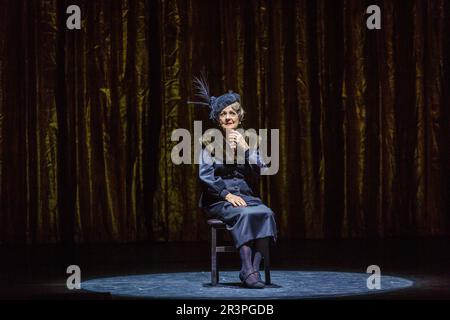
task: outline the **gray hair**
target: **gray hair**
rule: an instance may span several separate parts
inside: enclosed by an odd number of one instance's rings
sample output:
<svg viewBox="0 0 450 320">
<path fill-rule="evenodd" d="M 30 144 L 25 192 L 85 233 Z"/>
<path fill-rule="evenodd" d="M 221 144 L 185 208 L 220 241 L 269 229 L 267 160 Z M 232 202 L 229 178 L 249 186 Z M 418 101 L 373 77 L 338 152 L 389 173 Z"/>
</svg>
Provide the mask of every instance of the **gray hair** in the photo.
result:
<svg viewBox="0 0 450 320">
<path fill-rule="evenodd" d="M 238 106 L 232 106 L 232 107 L 237 113 L 240 121 L 243 121 L 245 113 L 245 112 L 241 104 L 239 102 Z"/>
</svg>

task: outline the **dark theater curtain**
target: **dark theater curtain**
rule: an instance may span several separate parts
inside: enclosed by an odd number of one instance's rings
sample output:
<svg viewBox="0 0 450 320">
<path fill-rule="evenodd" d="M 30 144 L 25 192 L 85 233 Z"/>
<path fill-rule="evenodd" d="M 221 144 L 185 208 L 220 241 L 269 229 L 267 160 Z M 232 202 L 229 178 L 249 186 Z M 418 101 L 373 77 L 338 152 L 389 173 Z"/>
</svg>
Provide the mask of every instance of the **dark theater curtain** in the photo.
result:
<svg viewBox="0 0 450 320">
<path fill-rule="evenodd" d="M 441 236 L 450 234 L 450 158 L 449 154 L 450 62 L 450 3 L 444 0 L 422 1 L 383 1 L 329 0 L 316 1 L 222 0 L 74 1 L 0 0 L 0 243 L 73 243 L 151 241 L 195 241 L 209 238 L 204 217 L 197 207 L 199 194 L 198 169 L 196 165 L 173 165 L 170 156 L 175 142 L 171 140 L 172 130 L 183 127 L 193 133 L 194 120 L 202 120 L 204 130 L 210 126 L 207 109 L 185 104 L 194 97 L 190 80 L 204 68 L 208 72 L 212 94 L 219 95 L 230 88 L 242 94 L 246 114 L 245 128 L 280 129 L 280 168 L 278 174 L 262 178 L 259 191 L 262 198 L 275 212 L 281 239 L 416 236 Z M 365 9 L 373 3 L 381 6 L 382 30 L 367 30 Z M 73 4 L 81 6 L 82 30 L 66 30 L 66 7 Z"/>
</svg>

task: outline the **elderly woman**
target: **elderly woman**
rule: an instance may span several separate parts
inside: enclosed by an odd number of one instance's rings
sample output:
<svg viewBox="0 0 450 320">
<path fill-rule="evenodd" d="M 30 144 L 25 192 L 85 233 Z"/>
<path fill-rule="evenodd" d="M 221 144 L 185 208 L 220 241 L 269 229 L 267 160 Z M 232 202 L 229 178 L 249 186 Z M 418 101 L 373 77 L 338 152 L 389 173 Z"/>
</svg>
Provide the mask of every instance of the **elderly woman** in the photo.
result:
<svg viewBox="0 0 450 320">
<path fill-rule="evenodd" d="M 204 80 L 196 79 L 197 86 L 200 90 L 200 94 L 207 102 L 211 109 L 210 118 L 218 124 L 224 137 L 225 143 L 229 145 L 228 150 L 232 150 L 234 157 L 234 162 L 225 161 L 225 156 L 219 158 L 207 147 L 208 141 L 204 141 L 204 147 L 200 155 L 200 162 L 199 175 L 203 188 L 199 203 L 199 207 L 205 211 L 210 218 L 216 218 L 223 221 L 232 235 L 236 248 L 238 248 L 241 260 L 241 268 L 239 277 L 245 286 L 251 288 L 265 288 L 259 272 L 261 260 L 269 245 L 269 240 L 276 241 L 276 224 L 272 210 L 262 203 L 261 199 L 254 194 L 251 181 L 255 181 L 259 177 L 261 168 L 265 166 L 259 155 L 257 149 L 252 150 L 241 133 L 235 130 L 239 128 L 244 115 L 244 111 L 240 103 L 240 97 L 237 93 L 229 92 L 217 97 L 210 97 L 208 87 Z M 238 149 L 245 154 L 245 163 L 237 160 Z"/>
</svg>

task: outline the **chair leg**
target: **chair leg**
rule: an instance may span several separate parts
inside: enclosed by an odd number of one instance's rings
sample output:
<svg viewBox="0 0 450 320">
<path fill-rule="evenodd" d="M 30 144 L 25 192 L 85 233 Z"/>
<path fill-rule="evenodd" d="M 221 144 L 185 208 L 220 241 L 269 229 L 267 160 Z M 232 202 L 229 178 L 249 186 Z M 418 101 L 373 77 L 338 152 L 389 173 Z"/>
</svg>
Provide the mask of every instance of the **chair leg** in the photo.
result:
<svg viewBox="0 0 450 320">
<path fill-rule="evenodd" d="M 211 283 L 213 286 L 217 285 L 218 281 L 217 262 L 217 253 L 216 249 L 217 237 L 216 229 L 213 227 L 211 227 Z"/>
<path fill-rule="evenodd" d="M 218 257 L 217 255 L 216 264 L 216 284 L 220 283 L 219 282 L 219 271 L 220 273 L 219 268 Z"/>
<path fill-rule="evenodd" d="M 270 269 L 270 251 L 268 246 L 267 248 L 265 248 L 264 262 L 265 278 L 265 283 L 266 285 L 270 285 L 271 284 Z"/>
</svg>

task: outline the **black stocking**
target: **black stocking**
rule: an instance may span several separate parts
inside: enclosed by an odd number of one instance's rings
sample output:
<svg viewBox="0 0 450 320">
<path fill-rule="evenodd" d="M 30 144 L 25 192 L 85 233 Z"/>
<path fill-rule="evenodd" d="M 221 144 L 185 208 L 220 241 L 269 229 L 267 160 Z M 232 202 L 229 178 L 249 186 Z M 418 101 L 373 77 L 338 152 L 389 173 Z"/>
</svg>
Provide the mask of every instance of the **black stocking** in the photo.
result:
<svg viewBox="0 0 450 320">
<path fill-rule="evenodd" d="M 240 274 L 240 278 L 248 287 L 253 288 L 263 288 L 265 283 L 261 283 L 259 273 L 255 273 L 252 262 L 252 248 L 253 242 L 247 242 L 246 244 L 242 245 L 239 249 L 240 256 L 242 265 Z"/>
<path fill-rule="evenodd" d="M 266 238 L 262 238 L 254 240 L 254 255 L 253 262 L 252 266 L 255 271 L 259 271 L 261 259 L 264 257 L 268 248 L 269 243 L 269 239 L 267 236 Z"/>
<path fill-rule="evenodd" d="M 239 248 L 239 252 L 241 261 L 241 272 L 245 274 L 251 272 L 253 268 L 252 263 L 252 246 L 251 248 L 252 243 L 251 242 L 247 242 L 247 243 L 243 245 Z"/>
</svg>

